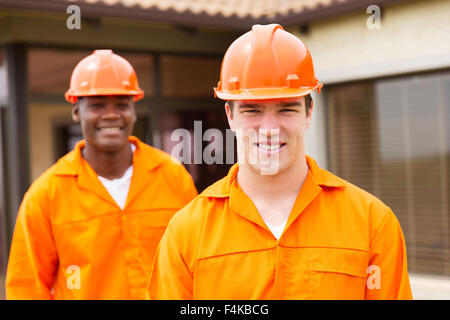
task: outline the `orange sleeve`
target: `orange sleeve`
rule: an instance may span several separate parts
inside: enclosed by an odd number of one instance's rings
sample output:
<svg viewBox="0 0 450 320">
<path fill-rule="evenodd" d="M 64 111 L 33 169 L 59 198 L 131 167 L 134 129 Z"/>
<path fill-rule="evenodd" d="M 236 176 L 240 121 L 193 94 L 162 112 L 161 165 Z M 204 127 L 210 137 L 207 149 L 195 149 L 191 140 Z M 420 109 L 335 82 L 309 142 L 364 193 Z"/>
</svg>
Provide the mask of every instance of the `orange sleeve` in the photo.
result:
<svg viewBox="0 0 450 320">
<path fill-rule="evenodd" d="M 6 295 L 7 299 L 52 299 L 53 297 L 51 292 L 58 263 L 57 253 L 53 239 L 51 225 L 47 216 L 48 214 L 47 195 L 41 190 L 37 190 L 40 192 L 27 192 L 20 207 L 17 218 L 10 253 L 6 279 Z"/>
<path fill-rule="evenodd" d="M 384 217 L 378 230 L 371 244 L 370 251 L 370 259 L 367 277 L 366 290 L 366 299 L 393 300 L 397 299 L 402 300 L 408 300 L 412 299 L 412 295 L 407 267 L 407 253 L 404 239 L 400 224 L 390 208 Z"/>
<path fill-rule="evenodd" d="M 147 292 L 147 298 L 153 300 L 191 300 L 193 296 L 193 276 L 188 267 L 177 244 L 177 240 L 170 222 L 165 233 L 160 242 L 156 253 L 154 261 Z"/>
</svg>

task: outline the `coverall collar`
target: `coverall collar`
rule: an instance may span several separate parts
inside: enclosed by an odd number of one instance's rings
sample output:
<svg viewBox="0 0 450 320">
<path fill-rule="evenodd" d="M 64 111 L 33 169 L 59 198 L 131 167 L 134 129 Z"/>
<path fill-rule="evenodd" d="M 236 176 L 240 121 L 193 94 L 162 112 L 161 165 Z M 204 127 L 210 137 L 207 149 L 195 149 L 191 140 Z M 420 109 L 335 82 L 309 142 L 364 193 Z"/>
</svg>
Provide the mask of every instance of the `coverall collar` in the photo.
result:
<svg viewBox="0 0 450 320">
<path fill-rule="evenodd" d="M 76 144 L 74 151 L 58 161 L 55 170 L 55 175 L 62 176 L 73 176 L 77 177 L 79 187 L 87 190 L 97 195 L 103 199 L 118 207 L 116 203 L 97 177 L 97 174 L 82 156 L 82 150 L 85 144 L 84 139 Z M 164 160 L 150 148 L 144 148 L 145 145 L 137 137 L 131 136 L 127 139 L 137 147 L 134 152 L 132 161 L 133 165 L 133 174 L 127 199 L 124 209 L 128 206 L 151 181 L 150 171 L 158 167 Z"/>
<path fill-rule="evenodd" d="M 235 163 L 229 171 L 227 176 L 204 191 L 200 196 L 204 197 L 223 198 L 229 198 L 229 205 L 230 209 L 250 221 L 271 232 L 264 222 L 251 199 L 245 194 L 238 184 L 236 178 L 239 169 L 239 165 Z M 323 189 L 330 188 L 345 188 L 345 182 L 329 172 L 320 168 L 312 157 L 306 156 L 306 159 L 309 169 L 306 179 L 296 199 L 285 227 L 286 231 L 292 223 L 316 197 Z"/>
</svg>

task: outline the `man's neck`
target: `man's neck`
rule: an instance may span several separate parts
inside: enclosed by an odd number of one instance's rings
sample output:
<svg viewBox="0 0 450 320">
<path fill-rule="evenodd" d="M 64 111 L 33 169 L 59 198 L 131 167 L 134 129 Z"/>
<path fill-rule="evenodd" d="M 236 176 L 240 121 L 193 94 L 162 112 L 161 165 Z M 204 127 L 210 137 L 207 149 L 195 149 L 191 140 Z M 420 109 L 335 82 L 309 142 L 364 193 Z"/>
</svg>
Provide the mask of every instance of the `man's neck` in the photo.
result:
<svg viewBox="0 0 450 320">
<path fill-rule="evenodd" d="M 125 172 L 130 166 L 132 163 L 132 151 L 130 143 L 127 143 L 124 147 L 117 151 L 113 152 L 106 152 L 93 147 L 87 141 L 86 144 L 82 151 L 83 158 L 84 158 L 98 175 L 105 178 L 110 179 L 116 179 L 122 177 Z"/>
<path fill-rule="evenodd" d="M 304 155 L 284 171 L 274 175 L 263 175 L 258 172 L 247 164 L 240 165 L 237 177 L 237 181 L 244 192 L 254 201 L 254 198 L 281 199 L 298 195 L 299 192 L 306 178 L 309 169 Z"/>
</svg>

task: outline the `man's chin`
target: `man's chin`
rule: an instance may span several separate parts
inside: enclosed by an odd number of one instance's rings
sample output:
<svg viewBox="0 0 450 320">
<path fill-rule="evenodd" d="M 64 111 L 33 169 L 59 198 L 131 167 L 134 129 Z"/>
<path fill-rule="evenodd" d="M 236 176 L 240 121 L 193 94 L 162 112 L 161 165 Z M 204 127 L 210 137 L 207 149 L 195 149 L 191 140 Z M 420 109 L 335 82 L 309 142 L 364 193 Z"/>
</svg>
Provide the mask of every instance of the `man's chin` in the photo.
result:
<svg viewBox="0 0 450 320">
<path fill-rule="evenodd" d="M 283 169 L 279 161 L 269 161 L 265 162 L 253 164 L 250 164 L 251 169 L 261 175 L 268 176 L 274 176 L 280 173 Z"/>
<path fill-rule="evenodd" d="M 118 152 L 124 148 L 127 144 L 128 142 L 127 138 L 126 140 L 120 139 L 103 139 L 101 140 L 96 142 L 96 145 L 98 149 L 104 152 L 109 153 L 113 153 Z"/>
</svg>

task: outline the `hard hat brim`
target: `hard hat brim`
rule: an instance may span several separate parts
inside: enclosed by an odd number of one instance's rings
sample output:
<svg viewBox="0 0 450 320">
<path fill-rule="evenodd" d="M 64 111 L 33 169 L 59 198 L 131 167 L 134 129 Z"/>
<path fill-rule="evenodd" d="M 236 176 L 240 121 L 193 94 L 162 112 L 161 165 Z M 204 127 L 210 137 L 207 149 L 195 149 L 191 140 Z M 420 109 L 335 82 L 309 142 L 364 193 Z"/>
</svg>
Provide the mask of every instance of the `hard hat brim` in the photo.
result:
<svg viewBox="0 0 450 320">
<path fill-rule="evenodd" d="M 71 89 L 65 93 L 65 97 L 68 102 L 73 103 L 77 101 L 78 97 L 93 96 L 102 96 L 127 95 L 134 96 L 134 101 L 138 101 L 144 97 L 144 93 L 142 90 L 138 91 L 137 90 L 115 89 L 94 89 L 96 90 L 79 91 L 76 93 L 71 92 Z"/>
<path fill-rule="evenodd" d="M 248 89 L 229 91 L 221 91 L 217 88 L 214 88 L 214 92 L 216 97 L 223 100 L 265 100 L 274 99 L 293 98 L 305 96 L 311 93 L 316 90 L 320 91 L 322 87 L 322 82 L 313 87 L 289 88 L 268 88 L 252 89 Z"/>
</svg>

